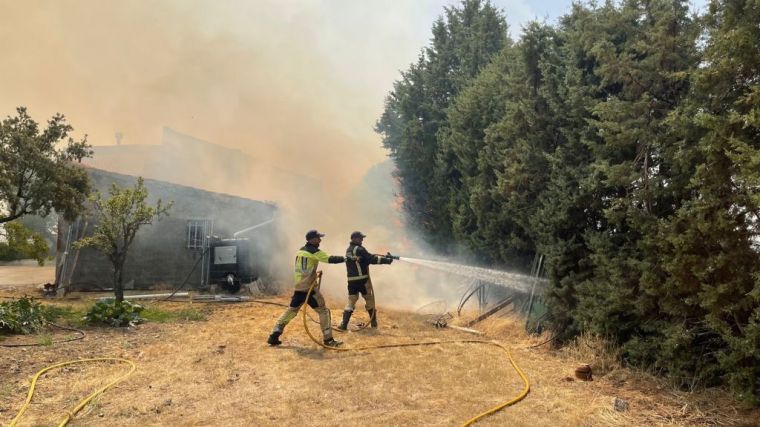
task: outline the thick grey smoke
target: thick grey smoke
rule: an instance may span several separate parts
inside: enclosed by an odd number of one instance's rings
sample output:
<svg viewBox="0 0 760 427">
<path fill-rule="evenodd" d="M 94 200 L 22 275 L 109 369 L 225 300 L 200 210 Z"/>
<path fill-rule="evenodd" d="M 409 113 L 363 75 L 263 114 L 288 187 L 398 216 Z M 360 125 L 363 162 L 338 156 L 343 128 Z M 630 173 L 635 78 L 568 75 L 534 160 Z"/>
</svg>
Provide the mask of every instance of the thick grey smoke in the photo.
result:
<svg viewBox="0 0 760 427">
<path fill-rule="evenodd" d="M 275 201 L 282 209 L 281 227 L 293 251 L 302 244 L 304 231 L 315 227 L 328 234 L 322 246 L 330 254 L 342 254 L 354 228 L 368 233 L 367 248 L 376 252 L 394 251 L 421 256 L 421 248 L 402 230 L 400 215 L 393 205 L 394 185 L 387 160 L 373 127 L 399 70 L 407 68 L 428 41 L 432 22 L 448 1 L 408 2 L 372 2 L 307 0 L 298 2 L 258 1 L 163 0 L 159 2 L 79 0 L 21 2 L 0 0 L 0 46 L 4 60 L 0 72 L 0 115 L 13 115 L 15 106 L 25 105 L 39 122 L 58 112 L 64 113 L 76 129 L 75 135 L 89 134 L 90 143 L 97 146 L 115 145 L 118 131 L 124 146 L 142 146 L 132 158 L 120 155 L 95 165 L 124 173 L 141 174 L 148 159 L 164 171 L 187 166 L 166 150 L 155 150 L 165 139 L 165 127 L 238 151 L 247 163 L 234 180 L 218 168 L 204 167 L 209 152 L 196 152 L 197 162 L 177 183 L 254 199 Z M 395 265 L 376 269 L 379 294 L 392 295 L 410 305 L 427 302 L 428 297 L 415 282 L 429 280 L 430 275 L 401 273 L 404 269 Z M 325 266 L 326 293 L 344 294 L 345 271 L 341 266 Z M 283 272 L 291 270 L 292 253 L 273 253 L 271 257 L 281 259 Z M 172 181 L 171 177 L 147 176 Z"/>
<path fill-rule="evenodd" d="M 115 145 L 115 132 L 123 133 L 122 145 L 159 145 L 166 127 L 239 151 L 253 161 L 243 179 L 228 182 L 199 166 L 196 179 L 182 184 L 278 203 L 288 217 L 293 246 L 300 244 L 305 229 L 320 228 L 331 233 L 331 252 L 341 252 L 346 226 L 341 215 L 351 218 L 350 207 L 341 205 L 370 167 L 386 158 L 372 127 L 382 108 L 383 98 L 398 72 L 414 59 L 422 44 L 417 31 L 429 30 L 429 22 L 419 26 L 414 21 L 427 6 L 363 4 L 352 2 L 227 2 L 203 1 L 113 2 L 80 0 L 25 3 L 4 0 L 0 17 L 0 44 L 4 56 L 0 73 L 0 115 L 12 115 L 16 106 L 25 105 L 39 122 L 57 112 L 65 113 L 79 136 L 86 132 L 92 145 Z M 133 174 L 145 159 L 116 158 L 110 168 Z M 165 171 L 178 166 L 170 156 L 165 158 Z M 304 189 L 296 194 L 283 191 L 283 187 Z"/>
</svg>

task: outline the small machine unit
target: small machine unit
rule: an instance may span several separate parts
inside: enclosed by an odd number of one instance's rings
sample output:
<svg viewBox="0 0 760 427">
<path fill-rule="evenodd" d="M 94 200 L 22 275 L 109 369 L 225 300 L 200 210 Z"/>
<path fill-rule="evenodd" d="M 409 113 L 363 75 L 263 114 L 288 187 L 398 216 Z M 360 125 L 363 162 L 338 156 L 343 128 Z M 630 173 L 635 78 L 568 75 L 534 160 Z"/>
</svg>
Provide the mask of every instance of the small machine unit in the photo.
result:
<svg viewBox="0 0 760 427">
<path fill-rule="evenodd" d="M 231 239 L 212 239 L 209 243 L 209 268 L 208 285 L 214 285 L 228 292 L 234 293 L 240 291 L 242 283 L 250 283 L 256 280 L 258 275 L 254 270 L 254 263 L 250 239 L 245 238 L 235 238 Z"/>
</svg>

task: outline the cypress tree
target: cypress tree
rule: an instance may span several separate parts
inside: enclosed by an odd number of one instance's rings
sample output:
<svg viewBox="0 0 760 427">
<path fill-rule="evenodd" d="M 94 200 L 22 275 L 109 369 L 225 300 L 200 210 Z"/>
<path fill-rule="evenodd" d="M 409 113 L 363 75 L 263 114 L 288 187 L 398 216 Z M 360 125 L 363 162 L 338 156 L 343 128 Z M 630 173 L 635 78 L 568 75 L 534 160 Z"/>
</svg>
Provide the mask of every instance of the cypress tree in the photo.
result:
<svg viewBox="0 0 760 427">
<path fill-rule="evenodd" d="M 535 232 L 537 249 L 545 255 L 549 285 L 546 295 L 552 317 L 552 328 L 562 342 L 582 330 L 576 318 L 580 289 L 593 272 L 590 266 L 590 250 L 586 241 L 587 231 L 604 229 L 606 222 L 602 210 L 602 199 L 595 190 L 598 181 L 591 171 L 593 157 L 591 148 L 601 139 L 588 123 L 591 118 L 591 107 L 605 95 L 599 84 L 600 78 L 594 73 L 598 62 L 591 53 L 594 37 L 600 30 L 596 10 L 576 3 L 570 13 L 561 18 L 557 34 L 559 47 L 555 58 L 546 67 L 544 92 L 563 141 L 548 157 L 549 177 L 546 187 L 537 200 L 538 209 L 531 220 L 531 227 Z"/>
<path fill-rule="evenodd" d="M 691 173 L 687 177 L 691 197 L 679 207 L 673 219 L 662 224 L 658 237 L 663 267 L 667 275 L 659 294 L 665 301 L 663 308 L 681 321 L 670 327 L 681 334 L 679 339 L 671 338 L 661 359 L 673 365 L 678 364 L 683 353 L 696 360 L 696 375 L 706 383 L 716 383 L 724 379 L 740 397 L 754 403 L 760 402 L 760 247 L 758 238 L 760 162 L 760 56 L 757 49 L 760 36 L 760 4 L 756 1 L 733 0 L 724 2 L 712 1 L 704 21 L 706 40 L 701 66 L 694 74 L 694 85 L 689 99 L 683 103 L 673 124 L 684 140 L 692 142 L 682 154 L 682 162 Z M 673 351 L 677 345 L 689 350 Z"/>
<path fill-rule="evenodd" d="M 440 244 L 450 239 L 450 221 L 445 208 L 447 190 L 435 178 L 435 165 L 439 150 L 438 137 L 440 130 L 446 126 L 446 110 L 459 92 L 468 85 L 479 72 L 507 42 L 507 27 L 504 15 L 487 1 L 475 0 L 464 0 L 459 7 L 446 8 L 444 15 L 433 24 L 431 45 L 424 50 L 416 64 L 402 74 L 402 79 L 396 82 L 385 104 L 385 109 L 375 129 L 383 135 L 383 145 L 388 148 L 397 165 L 397 175 L 400 180 L 404 210 L 409 214 L 410 225 L 421 229 L 432 242 Z"/>
</svg>

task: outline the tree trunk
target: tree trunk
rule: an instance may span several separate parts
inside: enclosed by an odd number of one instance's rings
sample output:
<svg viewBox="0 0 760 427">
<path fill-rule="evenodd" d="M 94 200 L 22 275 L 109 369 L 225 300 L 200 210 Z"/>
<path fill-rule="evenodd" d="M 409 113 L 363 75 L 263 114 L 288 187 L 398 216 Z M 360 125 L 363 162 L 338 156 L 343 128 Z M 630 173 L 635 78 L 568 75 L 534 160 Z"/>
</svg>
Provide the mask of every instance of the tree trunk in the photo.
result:
<svg viewBox="0 0 760 427">
<path fill-rule="evenodd" d="M 114 271 L 114 289 L 116 302 L 120 302 L 124 300 L 124 292 L 122 280 L 122 276 L 123 266 L 117 266 Z"/>
</svg>

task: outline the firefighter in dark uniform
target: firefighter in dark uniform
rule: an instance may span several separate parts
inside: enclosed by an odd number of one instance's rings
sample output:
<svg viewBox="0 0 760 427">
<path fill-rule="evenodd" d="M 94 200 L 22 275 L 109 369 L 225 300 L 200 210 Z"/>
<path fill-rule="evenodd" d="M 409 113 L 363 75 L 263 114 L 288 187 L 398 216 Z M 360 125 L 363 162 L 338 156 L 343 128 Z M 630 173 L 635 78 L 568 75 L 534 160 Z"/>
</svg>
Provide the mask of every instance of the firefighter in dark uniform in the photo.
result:
<svg viewBox="0 0 760 427">
<path fill-rule="evenodd" d="M 390 256 L 386 256 L 370 254 L 362 245 L 363 240 L 366 236 L 358 231 L 354 231 L 350 237 L 351 241 L 346 251 L 346 261 L 348 285 L 348 303 L 343 312 L 343 318 L 338 328 L 341 330 L 347 330 L 349 321 L 353 313 L 360 294 L 365 298 L 365 306 L 370 317 L 370 326 L 377 329 L 377 316 L 375 308 L 375 302 L 373 289 L 369 271 L 369 264 L 391 264 L 394 259 Z"/>
<path fill-rule="evenodd" d="M 346 259 L 342 256 L 331 256 L 319 249 L 321 238 L 325 236 L 316 230 L 309 230 L 305 236 L 307 243 L 297 252 L 295 260 L 295 289 L 289 306 L 278 319 L 271 334 L 267 339 L 267 343 L 273 346 L 282 344 L 279 338 L 285 327 L 297 314 L 300 307 L 306 302 L 318 313 L 325 345 L 335 347 L 343 343 L 332 338 L 331 320 L 330 311 L 326 307 L 324 298 L 316 285 L 309 296 L 309 300 L 305 301 L 309 289 L 317 280 L 317 268 L 320 262 L 326 262 L 332 264 L 343 263 Z"/>
</svg>

